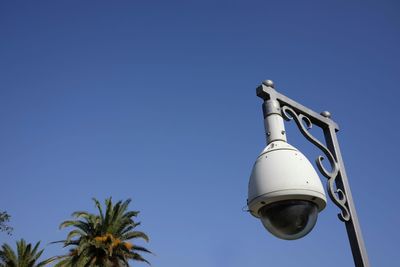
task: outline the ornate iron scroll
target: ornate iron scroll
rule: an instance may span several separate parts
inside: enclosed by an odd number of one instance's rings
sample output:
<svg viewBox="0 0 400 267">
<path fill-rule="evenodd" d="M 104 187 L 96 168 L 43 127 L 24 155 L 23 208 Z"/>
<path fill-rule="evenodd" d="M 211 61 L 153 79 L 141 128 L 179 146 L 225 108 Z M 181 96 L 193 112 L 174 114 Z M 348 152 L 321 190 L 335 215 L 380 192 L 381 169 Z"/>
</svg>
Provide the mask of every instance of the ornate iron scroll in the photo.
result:
<svg viewBox="0 0 400 267">
<path fill-rule="evenodd" d="M 329 149 L 313 136 L 309 131 L 312 127 L 312 123 L 310 119 L 306 116 L 302 114 L 297 114 L 293 109 L 288 106 L 282 106 L 282 112 L 283 118 L 288 121 L 293 119 L 296 123 L 300 131 L 306 139 L 312 143 L 321 150 L 326 156 L 331 166 L 331 170 L 329 171 L 324 167 L 322 161 L 324 160 L 324 156 L 317 156 L 316 163 L 318 168 L 322 175 L 328 179 L 327 188 L 328 193 L 332 201 L 340 208 L 341 212 L 338 216 L 340 220 L 345 221 L 350 221 L 350 213 L 346 205 L 347 201 L 346 197 L 345 192 L 338 187 L 336 190 L 335 181 L 338 176 L 339 172 L 339 164 L 333 156 Z"/>
</svg>

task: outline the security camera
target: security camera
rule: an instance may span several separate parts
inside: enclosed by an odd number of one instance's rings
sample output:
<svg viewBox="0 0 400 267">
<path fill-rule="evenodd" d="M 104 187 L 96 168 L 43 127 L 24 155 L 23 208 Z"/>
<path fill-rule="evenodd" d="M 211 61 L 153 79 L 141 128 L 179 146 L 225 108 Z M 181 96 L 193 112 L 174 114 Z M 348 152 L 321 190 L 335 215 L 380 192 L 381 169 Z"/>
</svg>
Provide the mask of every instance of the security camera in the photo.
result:
<svg viewBox="0 0 400 267">
<path fill-rule="evenodd" d="M 294 147 L 287 143 L 286 133 L 280 107 L 280 103 L 276 100 L 271 99 L 265 101 L 263 105 L 265 130 L 267 135 L 267 145 L 255 162 L 250 179 L 247 204 L 252 215 L 260 219 L 265 228 L 271 233 L 280 239 L 292 240 L 300 238 L 304 236 L 310 232 L 316 224 L 318 213 L 324 209 L 326 205 L 326 197 L 320 179 L 312 165 L 306 157 Z M 265 85 L 273 89 L 269 83 Z"/>
<path fill-rule="evenodd" d="M 320 180 L 314 168 L 307 158 L 295 148 L 286 142 L 281 140 L 277 140 L 269 143 L 259 156 L 256 161 L 253 168 L 249 183 L 248 200 L 248 207 L 252 215 L 260 219 L 265 228 L 276 237 L 287 240 L 294 240 L 302 237 L 309 233 L 313 228 L 317 221 L 318 213 L 324 209 L 326 205 L 326 197 Z"/>
</svg>

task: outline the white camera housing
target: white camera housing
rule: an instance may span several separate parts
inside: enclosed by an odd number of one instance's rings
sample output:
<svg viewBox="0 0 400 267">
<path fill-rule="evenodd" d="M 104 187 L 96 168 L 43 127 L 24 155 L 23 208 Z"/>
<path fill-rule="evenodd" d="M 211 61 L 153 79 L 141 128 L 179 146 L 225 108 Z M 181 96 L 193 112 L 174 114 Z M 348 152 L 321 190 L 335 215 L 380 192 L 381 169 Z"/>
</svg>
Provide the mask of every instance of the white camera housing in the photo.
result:
<svg viewBox="0 0 400 267">
<path fill-rule="evenodd" d="M 273 141 L 264 149 L 255 162 L 249 182 L 248 193 L 248 207 L 252 215 L 258 218 L 260 217 L 259 211 L 262 207 L 275 202 L 287 200 L 305 200 L 316 204 L 318 211 L 322 211 L 326 205 L 326 198 L 322 184 L 314 168 L 307 158 L 298 150 L 289 144 L 283 141 Z"/>
<path fill-rule="evenodd" d="M 324 209 L 326 205 L 326 197 L 320 179 L 312 165 L 304 155 L 295 148 L 284 141 L 280 140 L 276 140 L 269 143 L 257 159 L 253 168 L 249 183 L 248 202 L 248 208 L 252 215 L 260 219 L 265 228 L 271 233 L 280 239 L 293 240 L 298 239 L 308 234 L 316 224 L 318 213 Z"/>
</svg>

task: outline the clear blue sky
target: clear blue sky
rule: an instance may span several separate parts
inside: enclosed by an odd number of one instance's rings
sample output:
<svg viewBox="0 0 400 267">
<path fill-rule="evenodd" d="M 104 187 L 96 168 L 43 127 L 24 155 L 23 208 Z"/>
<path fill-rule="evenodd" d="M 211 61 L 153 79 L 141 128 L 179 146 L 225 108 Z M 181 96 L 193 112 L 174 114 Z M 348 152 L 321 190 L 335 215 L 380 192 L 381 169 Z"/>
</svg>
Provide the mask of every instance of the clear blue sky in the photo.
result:
<svg viewBox="0 0 400 267">
<path fill-rule="evenodd" d="M 228 267 L 259 266 L 353 266 L 352 258 L 344 226 L 337 218 L 338 209 L 331 204 L 320 215 L 315 229 L 305 238 L 297 241 L 281 241 L 269 235 L 258 221 L 242 210 L 246 203 L 248 178 L 255 158 L 265 145 L 260 98 L 255 97 L 255 88 L 263 79 L 273 79 L 278 90 L 316 111 L 329 110 L 341 127 L 339 139 L 372 266 L 399 266 L 399 148 L 398 105 L 400 77 L 400 4 L 396 1 L 94 1 L 4 1 L 0 5 L 0 208 L 12 214 L 11 224 L 15 229 L 12 238 L 0 233 L 0 241 L 11 242 L 22 237 L 31 242 L 41 241 L 46 247 L 45 257 L 63 253 L 60 245 L 45 245 L 49 242 L 65 238 L 67 231 L 58 230 L 58 225 L 76 210 L 94 210 L 91 198 L 133 199 L 131 209 L 140 210 L 141 229 L 150 235 L 152 241 L 146 246 L 157 255 L 147 257 L 154 266 Z M 320 153 L 305 141 L 292 123 L 288 124 L 288 139 L 313 161 Z"/>
</svg>

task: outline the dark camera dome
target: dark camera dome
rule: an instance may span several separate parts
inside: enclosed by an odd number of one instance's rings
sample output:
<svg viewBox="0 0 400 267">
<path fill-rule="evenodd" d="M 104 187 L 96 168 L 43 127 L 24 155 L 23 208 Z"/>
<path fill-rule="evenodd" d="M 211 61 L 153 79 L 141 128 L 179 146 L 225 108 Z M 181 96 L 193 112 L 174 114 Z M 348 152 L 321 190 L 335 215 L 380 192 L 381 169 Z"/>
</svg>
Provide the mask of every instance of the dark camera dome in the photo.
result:
<svg viewBox="0 0 400 267">
<path fill-rule="evenodd" d="M 279 238 L 287 240 L 293 240 L 301 238 L 310 232 L 316 224 L 318 213 L 318 209 L 316 205 L 310 201 L 300 200 L 286 200 L 269 204 L 261 208 L 259 212 L 264 227 L 272 234 Z"/>
</svg>

